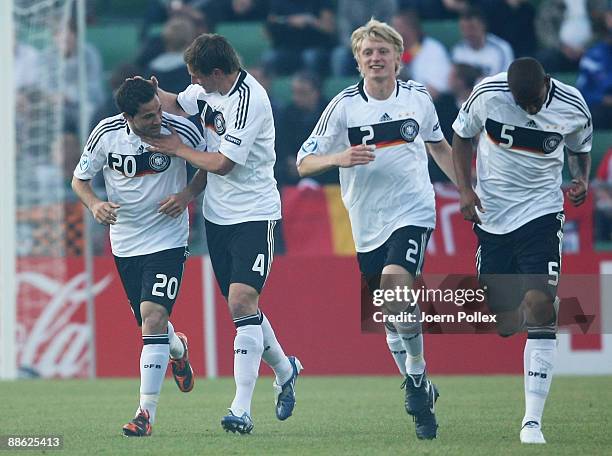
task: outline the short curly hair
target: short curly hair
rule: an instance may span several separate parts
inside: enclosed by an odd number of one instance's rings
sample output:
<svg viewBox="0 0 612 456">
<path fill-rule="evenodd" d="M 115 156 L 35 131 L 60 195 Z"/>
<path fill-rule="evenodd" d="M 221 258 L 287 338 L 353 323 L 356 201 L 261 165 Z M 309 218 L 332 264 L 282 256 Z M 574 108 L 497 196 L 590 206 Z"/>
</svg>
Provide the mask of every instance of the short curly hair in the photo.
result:
<svg viewBox="0 0 612 456">
<path fill-rule="evenodd" d="M 134 117 L 138 111 L 141 105 L 150 102 L 156 95 L 156 89 L 151 83 L 143 79 L 138 78 L 136 79 L 128 79 L 123 82 L 117 91 L 115 97 L 115 102 L 119 110 L 123 113 L 127 114 L 132 117 Z"/>
</svg>

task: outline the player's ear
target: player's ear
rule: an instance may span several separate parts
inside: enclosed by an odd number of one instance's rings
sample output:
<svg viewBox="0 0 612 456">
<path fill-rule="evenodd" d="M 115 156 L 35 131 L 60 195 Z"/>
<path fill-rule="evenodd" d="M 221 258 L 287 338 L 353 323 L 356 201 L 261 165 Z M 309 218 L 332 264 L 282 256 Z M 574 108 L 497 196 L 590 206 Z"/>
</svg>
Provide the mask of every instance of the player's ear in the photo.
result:
<svg viewBox="0 0 612 456">
<path fill-rule="evenodd" d="M 134 118 L 128 114 L 124 112 L 123 111 L 122 115 L 126 121 L 130 121 Z"/>
</svg>

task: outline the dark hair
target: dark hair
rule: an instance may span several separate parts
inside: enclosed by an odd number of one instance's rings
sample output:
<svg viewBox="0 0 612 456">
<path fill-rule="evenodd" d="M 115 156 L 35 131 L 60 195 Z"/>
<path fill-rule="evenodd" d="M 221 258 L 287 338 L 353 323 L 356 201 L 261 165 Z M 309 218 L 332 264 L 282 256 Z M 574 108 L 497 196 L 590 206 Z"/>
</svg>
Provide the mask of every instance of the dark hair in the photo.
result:
<svg viewBox="0 0 612 456">
<path fill-rule="evenodd" d="M 470 20 L 475 19 L 481 22 L 487 27 L 487 20 L 482 11 L 476 7 L 469 7 L 460 14 L 460 19 L 466 20 Z"/>
<path fill-rule="evenodd" d="M 147 103 L 153 99 L 156 94 L 156 91 L 152 84 L 143 79 L 128 79 L 120 86 L 115 96 L 115 102 L 119 110 L 123 113 L 127 114 L 132 117 L 136 115 L 141 105 Z"/>
<path fill-rule="evenodd" d="M 460 63 L 454 64 L 456 76 L 462 81 L 466 88 L 471 90 L 479 79 L 482 77 L 482 71 L 477 67 L 471 65 Z"/>
<path fill-rule="evenodd" d="M 293 74 L 293 80 L 297 80 L 308 83 L 311 87 L 319 92 L 322 90 L 322 85 L 320 77 L 315 73 L 311 71 L 305 70 L 301 70 Z"/>
<path fill-rule="evenodd" d="M 215 34 L 202 34 L 196 38 L 190 46 L 184 51 L 184 60 L 187 65 L 193 69 L 204 75 L 210 75 L 216 67 L 226 74 L 236 73 L 240 68 L 240 62 L 235 50 L 223 36 Z"/>
<path fill-rule="evenodd" d="M 514 60 L 509 67 L 507 75 L 509 86 L 514 96 L 520 99 L 527 99 L 537 97 L 546 81 L 546 74 L 544 69 L 539 61 L 530 57 L 525 57 Z"/>
</svg>

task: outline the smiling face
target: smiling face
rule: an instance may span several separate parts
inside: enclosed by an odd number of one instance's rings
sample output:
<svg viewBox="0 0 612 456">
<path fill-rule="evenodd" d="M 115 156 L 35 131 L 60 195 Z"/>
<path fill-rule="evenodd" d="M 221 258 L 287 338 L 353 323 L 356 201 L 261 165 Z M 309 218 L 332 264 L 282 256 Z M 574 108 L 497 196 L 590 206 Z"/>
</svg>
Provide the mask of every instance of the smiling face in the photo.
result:
<svg viewBox="0 0 612 456">
<path fill-rule="evenodd" d="M 124 114 L 126 118 L 130 123 L 131 127 L 138 136 L 148 136 L 155 137 L 161 135 L 162 110 L 160 101 L 157 95 L 148 102 L 140 105 L 138 111 L 133 117 L 126 114 Z"/>
<path fill-rule="evenodd" d="M 400 64 L 400 56 L 392 44 L 382 40 L 373 39 L 368 37 L 363 40 L 356 57 L 359 69 L 364 79 L 374 79 L 381 80 L 391 79 L 395 80 Z"/>
</svg>

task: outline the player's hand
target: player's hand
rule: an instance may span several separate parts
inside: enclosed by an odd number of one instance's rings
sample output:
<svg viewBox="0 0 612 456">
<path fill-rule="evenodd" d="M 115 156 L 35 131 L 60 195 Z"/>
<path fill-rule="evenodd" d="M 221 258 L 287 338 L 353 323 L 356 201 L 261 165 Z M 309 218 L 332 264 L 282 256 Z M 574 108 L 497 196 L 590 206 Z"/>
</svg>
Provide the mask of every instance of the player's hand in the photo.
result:
<svg viewBox="0 0 612 456">
<path fill-rule="evenodd" d="M 92 206 L 91 211 L 96 221 L 97 222 L 104 225 L 114 225 L 117 220 L 117 212 L 116 210 L 120 208 L 120 205 L 112 202 L 99 201 Z"/>
<path fill-rule="evenodd" d="M 182 192 L 179 193 L 173 194 L 167 197 L 160 202 L 160 207 L 158 212 L 165 214 L 173 218 L 176 218 L 180 216 L 186 208 L 190 200 L 189 196 Z"/>
<path fill-rule="evenodd" d="M 585 180 L 572 179 L 572 184 L 567 193 L 570 200 L 573 206 L 577 207 L 584 203 L 586 199 L 588 188 L 588 184 Z"/>
<path fill-rule="evenodd" d="M 153 85 L 153 86 L 156 91 L 157 92 L 159 85 L 158 81 L 155 76 L 151 76 L 151 78 L 147 80 L 141 76 L 137 76 L 139 75 L 130 78 L 126 78 L 126 81 L 136 79 L 144 80 L 148 82 Z"/>
<path fill-rule="evenodd" d="M 353 146 L 338 154 L 336 161 L 336 166 L 343 168 L 347 168 L 359 165 L 365 165 L 373 161 L 376 158 L 373 152 L 376 146 L 360 144 L 360 145 Z"/>
<path fill-rule="evenodd" d="M 154 152 L 159 152 L 171 156 L 176 156 L 177 151 L 183 144 L 175 129 L 171 125 L 167 125 L 170 132 L 170 135 L 161 135 L 158 137 L 143 137 L 144 141 L 149 144 L 148 150 Z"/>
<path fill-rule="evenodd" d="M 469 220 L 477 224 L 481 224 L 481 221 L 476 210 L 477 207 L 480 212 L 484 213 L 485 211 L 482 206 L 481 202 L 478 196 L 473 189 L 470 188 L 464 191 L 461 191 L 460 200 L 460 206 L 461 212 L 465 220 Z"/>
</svg>

